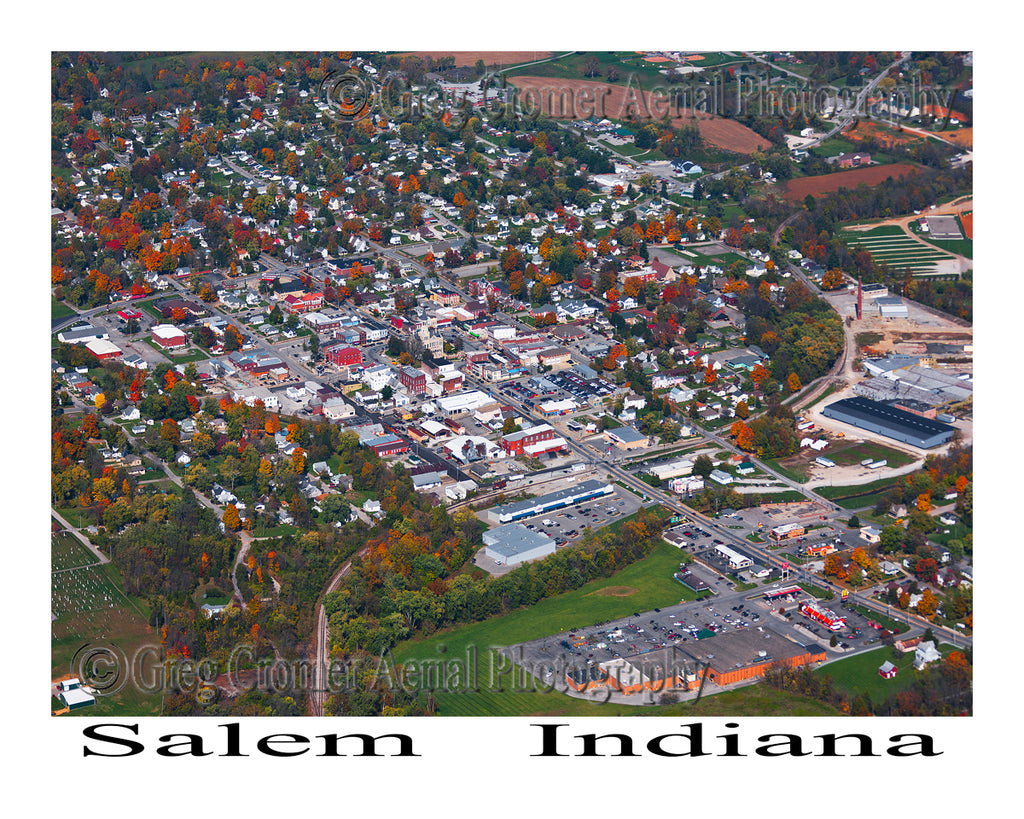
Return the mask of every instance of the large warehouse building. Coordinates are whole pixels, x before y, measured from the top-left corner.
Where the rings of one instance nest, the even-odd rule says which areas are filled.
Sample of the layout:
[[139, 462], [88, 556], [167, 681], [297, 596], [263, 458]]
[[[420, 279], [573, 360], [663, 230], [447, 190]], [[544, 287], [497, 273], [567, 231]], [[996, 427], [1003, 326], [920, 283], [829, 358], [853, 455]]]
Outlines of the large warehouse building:
[[709, 682], [722, 686], [762, 677], [771, 666], [783, 665], [794, 668], [825, 661], [826, 653], [822, 647], [801, 645], [770, 629], [762, 627], [727, 632], [682, 646], [677, 644], [652, 652], [620, 658], [598, 664], [602, 674], [585, 673], [590, 667], [571, 667], [567, 669], [566, 683], [576, 691], [587, 691], [606, 686], [625, 694], [636, 694], [644, 691], [697, 690], [705, 673]]
[[488, 531], [483, 534], [486, 555], [500, 565], [512, 565], [531, 560], [542, 558], [555, 551], [555, 540], [538, 532], [532, 531], [522, 524], [512, 523]]
[[928, 449], [950, 442], [955, 430], [953, 426], [904, 411], [885, 404], [861, 397], [854, 397], [834, 402], [822, 409], [822, 415], [923, 449]]

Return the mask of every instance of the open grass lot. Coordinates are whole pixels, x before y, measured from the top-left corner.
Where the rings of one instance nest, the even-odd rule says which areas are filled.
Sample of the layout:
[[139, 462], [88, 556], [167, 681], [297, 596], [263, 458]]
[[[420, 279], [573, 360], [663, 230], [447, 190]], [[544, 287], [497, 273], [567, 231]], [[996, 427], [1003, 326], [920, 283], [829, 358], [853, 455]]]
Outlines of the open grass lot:
[[875, 460], [886, 460], [889, 467], [901, 467], [914, 461], [915, 457], [908, 453], [888, 447], [879, 443], [868, 441], [846, 444], [833, 444], [829, 449], [828, 457], [840, 466], [857, 464], [868, 458]]
[[812, 459], [801, 454], [783, 459], [764, 459], [765, 464], [784, 476], [792, 480], [802, 483], [806, 483], [809, 479], [809, 470]]
[[[831, 676], [837, 689], [846, 693], [852, 698], [861, 692], [866, 692], [874, 703], [883, 702], [892, 692], [911, 688], [916, 673], [913, 668], [914, 652], [909, 652], [894, 660], [892, 648], [881, 647], [871, 651], [859, 654], [820, 666], [814, 673]], [[881, 677], [878, 673], [878, 668], [887, 660], [893, 662], [898, 668], [896, 677], [888, 680]], [[948, 644], [939, 644], [939, 651], [945, 657], [956, 649]]]
[[76, 315], [75, 311], [65, 303], [56, 299], [51, 296], [51, 318], [56, 319], [69, 318]]
[[851, 486], [841, 486], [817, 487], [816, 492], [826, 498], [835, 502], [845, 509], [855, 509], [873, 506], [879, 497], [884, 496], [888, 491], [899, 479], [895, 478], [883, 478], [871, 483]]
[[[673, 579], [672, 575], [679, 567], [681, 552], [667, 543], [658, 543], [648, 556], [610, 577], [593, 581], [574, 591], [540, 601], [534, 606], [516, 611], [504, 616], [437, 633], [426, 639], [404, 642], [394, 649], [395, 660], [402, 661], [414, 658], [437, 658], [443, 655], [463, 657], [467, 647], [506, 646], [555, 634], [570, 628], [605, 621], [640, 611], [677, 603], [683, 598], [693, 599], [694, 593]], [[437, 651], [440, 645], [446, 646], [444, 652]]]
[[[129, 600], [121, 591], [120, 576], [112, 563], [61, 572], [52, 576], [51, 609], [56, 618], [51, 621], [51, 679], [58, 679], [80, 670], [75, 667], [76, 653], [85, 646], [113, 647], [115, 656], [131, 658], [143, 646], [158, 643], [157, 637], [148, 624], [148, 613], [141, 602]], [[115, 696], [98, 698], [96, 705], [76, 710], [72, 714], [89, 717], [116, 715], [155, 715], [160, 713], [161, 694], [145, 694], [129, 681]]]

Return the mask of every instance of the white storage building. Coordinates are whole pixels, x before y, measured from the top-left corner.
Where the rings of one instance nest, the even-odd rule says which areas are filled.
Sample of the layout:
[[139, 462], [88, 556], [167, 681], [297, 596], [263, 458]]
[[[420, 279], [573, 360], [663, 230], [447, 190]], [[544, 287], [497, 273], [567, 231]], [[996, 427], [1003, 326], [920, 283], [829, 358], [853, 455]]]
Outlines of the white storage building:
[[545, 557], [555, 551], [555, 541], [548, 536], [531, 530], [519, 523], [511, 523], [488, 531], [483, 534], [486, 555], [500, 565], [511, 565]]

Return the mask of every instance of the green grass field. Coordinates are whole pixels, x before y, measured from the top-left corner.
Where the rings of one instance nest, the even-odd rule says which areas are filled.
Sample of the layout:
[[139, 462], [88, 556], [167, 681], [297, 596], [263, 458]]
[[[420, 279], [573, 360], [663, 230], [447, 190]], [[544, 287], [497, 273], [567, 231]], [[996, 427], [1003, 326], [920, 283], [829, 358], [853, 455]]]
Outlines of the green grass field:
[[[846, 692], [851, 698], [862, 692], [867, 693], [875, 704], [882, 702], [893, 692], [910, 688], [913, 684], [916, 673], [913, 668], [914, 652], [909, 652], [894, 660], [892, 649], [888, 647], [881, 647], [874, 650], [826, 664], [816, 669], [814, 673], [831, 676], [838, 690]], [[887, 680], [878, 675], [878, 668], [887, 660], [892, 662], [898, 669], [896, 677]], [[943, 657], [955, 650], [953, 646], [941, 643], [938, 648]]]
[[829, 453], [828, 457], [838, 465], [851, 465], [859, 463], [868, 458], [875, 460], [886, 460], [889, 467], [899, 467], [912, 463], [916, 458], [912, 455], [875, 442], [865, 441], [843, 448], [837, 447]]
[[439, 657], [438, 646], [444, 645], [447, 653], [462, 656], [467, 646], [504, 646], [555, 634], [575, 626], [605, 621], [640, 611], [677, 603], [683, 598], [694, 599], [695, 594], [672, 578], [680, 563], [681, 552], [667, 543], [658, 543], [648, 556], [610, 577], [593, 581], [574, 591], [543, 600], [528, 609], [520, 609], [504, 616], [437, 633], [426, 639], [404, 642], [394, 649], [396, 659]]
[[837, 503], [845, 509], [856, 509], [874, 505], [878, 498], [885, 495], [890, 488], [894, 485], [898, 478], [884, 478], [870, 483], [852, 486], [833, 486], [816, 488], [816, 492], [822, 496]]
[[65, 303], [56, 299], [51, 296], [51, 318], [56, 319], [69, 318], [76, 315], [75, 311]]

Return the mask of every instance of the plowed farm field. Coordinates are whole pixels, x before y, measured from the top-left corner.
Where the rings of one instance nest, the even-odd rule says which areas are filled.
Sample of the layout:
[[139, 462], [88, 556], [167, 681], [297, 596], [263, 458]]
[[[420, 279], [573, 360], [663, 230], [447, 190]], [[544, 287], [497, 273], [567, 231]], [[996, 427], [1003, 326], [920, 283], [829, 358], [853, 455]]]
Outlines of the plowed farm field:
[[973, 240], [973, 212], [969, 212], [960, 214], [960, 221], [966, 238]]
[[512, 78], [520, 105], [528, 111], [540, 109], [545, 115], [557, 119], [584, 119], [592, 117], [624, 120], [631, 113], [640, 121], [656, 119], [660, 121], [667, 111], [674, 127], [692, 123], [696, 119], [701, 136], [716, 147], [743, 154], [768, 148], [770, 143], [752, 130], [734, 120], [688, 109], [673, 109], [665, 97], [660, 98], [633, 87], [597, 82], [526, 75]]
[[784, 184], [784, 198], [791, 200], [802, 200], [809, 194], [817, 196], [837, 191], [841, 188], [856, 189], [861, 183], [869, 186], [877, 184], [890, 176], [898, 177], [918, 172], [917, 168], [908, 164], [900, 163], [899, 164], [872, 166], [834, 173], [789, 180]]

